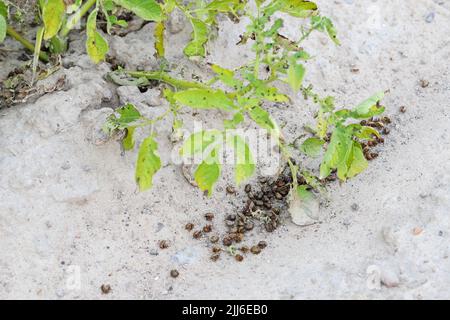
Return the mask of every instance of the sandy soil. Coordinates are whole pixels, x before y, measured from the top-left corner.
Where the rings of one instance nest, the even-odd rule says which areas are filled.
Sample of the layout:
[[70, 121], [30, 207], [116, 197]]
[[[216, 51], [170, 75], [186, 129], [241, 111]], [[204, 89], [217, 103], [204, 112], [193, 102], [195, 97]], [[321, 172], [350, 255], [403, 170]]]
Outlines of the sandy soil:
[[[331, 45], [324, 35], [315, 35], [306, 47], [317, 58], [309, 64], [307, 79], [321, 93], [332, 92], [341, 106], [351, 106], [379, 90], [391, 90], [384, 102], [393, 121], [391, 133], [367, 171], [347, 183], [333, 185], [329, 191], [329, 200], [321, 206], [322, 223], [301, 228], [286, 220], [283, 226], [271, 234], [255, 229], [251, 241], [266, 240], [269, 245], [259, 256], [250, 256], [240, 263], [225, 255], [216, 263], [209, 261], [208, 241], [196, 240], [183, 229], [186, 223], [204, 224], [203, 214], [210, 211], [216, 214], [214, 228], [223, 230], [223, 217], [241, 206], [244, 191], [240, 188], [236, 196], [227, 195], [224, 189], [232, 179], [228, 169], [210, 199], [184, 180], [179, 166], [169, 162], [172, 148], [168, 126], [159, 129], [160, 153], [164, 163], [150, 191], [138, 194], [133, 180], [136, 151], [122, 155], [118, 141], [106, 141], [99, 131], [102, 122], [122, 100], [135, 99], [149, 116], [161, 113], [165, 106], [158, 98], [158, 88], [143, 94], [130, 88], [118, 88], [104, 80], [109, 64], [92, 65], [84, 53], [83, 35], [74, 34], [70, 54], [63, 60], [65, 68], [45, 81], [50, 82], [66, 75], [66, 89], [45, 95], [35, 101], [0, 110], [0, 298], [77, 299], [143, 299], [215, 298], [234, 299], [301, 299], [305, 298], [358, 299], [411, 299], [450, 298], [450, 104], [450, 2], [446, 0], [319, 1], [322, 13], [334, 19], [342, 44], [339, 48]], [[156, 68], [152, 45], [152, 23], [143, 28], [124, 37], [109, 37], [112, 51], [129, 68]], [[246, 59], [245, 49], [235, 47], [240, 28], [224, 20], [217, 40], [210, 44], [210, 61], [232, 67]], [[312, 120], [313, 107], [298, 97], [291, 106], [269, 110], [283, 125], [288, 140], [295, 138], [301, 125]], [[202, 67], [184, 60], [181, 48], [190, 35], [189, 27], [171, 36], [167, 57], [179, 67], [204, 77]], [[188, 127], [194, 120], [205, 121], [207, 128], [219, 124], [223, 115], [204, 111], [195, 116], [187, 109], [182, 115]], [[16, 59], [23, 51], [13, 51], [0, 61], [0, 79], [21, 62]], [[170, 240], [169, 249], [159, 250], [158, 240]], [[285, 31], [287, 35], [296, 36], [295, 24], [290, 24]], [[112, 292], [102, 295], [101, 284], [110, 284]], [[175, 280], [169, 276], [170, 269], [178, 269], [180, 275]], [[420, 84], [421, 79], [430, 82], [424, 89]], [[406, 113], [399, 113], [400, 106], [406, 106]]]

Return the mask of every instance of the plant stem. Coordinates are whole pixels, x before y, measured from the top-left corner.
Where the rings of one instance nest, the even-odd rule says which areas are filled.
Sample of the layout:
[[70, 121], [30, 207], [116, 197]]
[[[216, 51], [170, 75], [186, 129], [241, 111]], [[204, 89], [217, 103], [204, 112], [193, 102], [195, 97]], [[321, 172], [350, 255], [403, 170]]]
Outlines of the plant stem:
[[192, 88], [205, 89], [210, 89], [206, 84], [200, 83], [187, 81], [174, 78], [163, 72], [158, 71], [154, 72], [144, 71], [125, 71], [125, 73], [134, 78], [145, 78], [149, 80], [154, 80], [164, 82], [176, 88], [181, 89], [188, 89]]
[[291, 156], [285, 145], [282, 141], [279, 141], [279, 147], [282, 154], [287, 160], [288, 164], [290, 168], [293, 181], [293, 185], [295, 189], [298, 185], [297, 176], [298, 167], [292, 163], [291, 158]]
[[60, 32], [61, 37], [66, 37], [69, 33], [89, 10], [90, 8], [96, 4], [97, 0], [89, 0], [81, 6], [80, 9], [69, 18], [66, 23], [63, 27]]
[[[22, 36], [15, 30], [10, 26], [8, 26], [7, 29], [7, 34], [22, 44], [24, 47], [32, 52], [35, 50], [35, 46], [29, 41]], [[44, 52], [40, 52], [39, 57], [43, 62], [48, 62], [49, 60], [48, 55]]]

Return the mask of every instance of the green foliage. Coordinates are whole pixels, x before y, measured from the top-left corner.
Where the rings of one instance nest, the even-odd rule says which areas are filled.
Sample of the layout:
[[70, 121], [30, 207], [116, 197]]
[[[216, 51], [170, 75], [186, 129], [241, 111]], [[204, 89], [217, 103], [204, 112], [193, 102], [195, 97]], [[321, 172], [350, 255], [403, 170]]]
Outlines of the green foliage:
[[[157, 71], [129, 71], [119, 70], [111, 73], [108, 78], [121, 85], [149, 86], [151, 80], [163, 82], [168, 85], [163, 94], [168, 103], [168, 110], [154, 119], [145, 118], [131, 103], [123, 106], [107, 119], [104, 128], [109, 134], [121, 132], [123, 150], [132, 151], [136, 144], [134, 133], [139, 128], [152, 127], [165, 118], [171, 116], [173, 121], [172, 133], [180, 139], [183, 124], [178, 115], [180, 109], [186, 107], [196, 109], [219, 110], [227, 115], [222, 128], [194, 133], [185, 142], [180, 152], [183, 157], [201, 156], [201, 161], [196, 163], [194, 178], [200, 189], [211, 194], [222, 170], [221, 157], [225, 144], [233, 150], [236, 162], [235, 179], [238, 185], [254, 174], [255, 164], [249, 147], [244, 138], [232, 131], [248, 120], [258, 127], [266, 130], [276, 141], [282, 154], [291, 167], [294, 184], [300, 198], [308, 196], [309, 188], [321, 189], [321, 181], [335, 169], [340, 180], [351, 178], [363, 171], [368, 165], [362, 150], [361, 142], [370, 140], [379, 135], [377, 129], [361, 125], [358, 121], [376, 116], [384, 112], [385, 108], [379, 104], [384, 93], [377, 94], [353, 108], [336, 108], [333, 96], [321, 98], [310, 85], [305, 85], [307, 61], [313, 59], [305, 49], [304, 43], [314, 31], [326, 33], [335, 44], [339, 44], [335, 27], [329, 18], [321, 15], [315, 2], [303, 0], [228, 0], [190, 1], [186, 2], [174, 0], [76, 0], [67, 5], [65, 0], [40, 0], [39, 4], [42, 27], [34, 45], [22, 38], [7, 25], [9, 16], [7, 2], [0, 0], [0, 43], [7, 34], [17, 39], [44, 61], [49, 60], [45, 52], [40, 52], [41, 40], [52, 55], [63, 54], [67, 47], [68, 33], [82, 20], [86, 19], [86, 50], [94, 64], [105, 60], [109, 49], [107, 37], [99, 31], [99, 25], [106, 22], [106, 30], [108, 34], [121, 27], [127, 27], [127, 23], [116, 16], [119, 8], [125, 9], [145, 20], [154, 22], [155, 56], [161, 60], [161, 69]], [[244, 15], [248, 23], [239, 44], [250, 43], [254, 59], [232, 71], [217, 65], [210, 65], [212, 78], [206, 82], [176, 79], [164, 70], [165, 40], [166, 21], [175, 9], [180, 11], [188, 21], [192, 31], [191, 38], [182, 50], [187, 58], [204, 58], [208, 54], [207, 45], [218, 26], [217, 18], [219, 14], [227, 16], [236, 23]], [[315, 135], [305, 140], [299, 150], [310, 158], [323, 156], [318, 177], [292, 163], [290, 144], [284, 139], [280, 127], [271, 116], [268, 108], [275, 103], [288, 105], [299, 92], [306, 98], [312, 98], [319, 106], [315, 125], [310, 131]], [[161, 161], [157, 153], [156, 137], [153, 133], [140, 143], [136, 168], [136, 180], [141, 190], [145, 190], [152, 186], [153, 175], [161, 168]], [[282, 34], [285, 14], [306, 21], [296, 39], [291, 39]], [[281, 81], [288, 84], [291, 90], [284, 92], [275, 84]], [[297, 171], [305, 179], [307, 186], [297, 186]]]
[[307, 138], [303, 143], [300, 148], [301, 151], [307, 155], [311, 157], [315, 157], [319, 156], [322, 150], [322, 148], [325, 142], [324, 140], [317, 138]]
[[7, 26], [6, 20], [1, 14], [0, 17], [0, 43], [3, 42], [6, 36]]
[[65, 13], [65, 5], [63, 0], [46, 0], [43, 5], [42, 12], [42, 18], [44, 25], [44, 40], [48, 40], [56, 36], [62, 25], [63, 21], [63, 17]]
[[[233, 148], [236, 160], [235, 179], [237, 184], [249, 178], [256, 168], [249, 147], [243, 138], [226, 130], [235, 129], [247, 119], [251, 120], [258, 126], [268, 131], [278, 142], [282, 154], [288, 159], [290, 158], [289, 146], [284, 140], [279, 127], [264, 106], [273, 102], [282, 103], [290, 103], [290, 97], [273, 85], [278, 80], [288, 83], [294, 93], [302, 92], [305, 98], [312, 97], [319, 105], [316, 126], [312, 130], [316, 136], [305, 140], [299, 149], [307, 156], [318, 157], [324, 152], [318, 177], [305, 170], [300, 172], [300, 168], [288, 160], [300, 199], [306, 199], [310, 194], [309, 188], [322, 190], [321, 180], [327, 177], [333, 170], [337, 170], [338, 177], [343, 180], [353, 177], [364, 170], [368, 164], [359, 141], [371, 139], [379, 134], [376, 129], [348, 121], [369, 118], [384, 112], [384, 107], [378, 106], [383, 94], [379, 93], [351, 109], [336, 109], [333, 97], [320, 98], [318, 94], [314, 93], [311, 86], [303, 86], [306, 71], [304, 62], [312, 58], [301, 45], [313, 31], [325, 32], [338, 45], [336, 31], [330, 19], [319, 14], [315, 3], [301, 0], [286, 0], [256, 1], [257, 9], [254, 15], [247, 7], [247, 1], [236, 1], [218, 0], [207, 3], [203, 1], [196, 2], [197, 6], [190, 5], [184, 6], [175, 1], [168, 1], [163, 4], [163, 11], [168, 15], [176, 6], [185, 14], [192, 26], [192, 39], [183, 51], [187, 57], [198, 56], [205, 56], [207, 52], [205, 46], [211, 30], [216, 24], [215, 16], [220, 12], [232, 14], [235, 18], [241, 9], [250, 21], [239, 43], [251, 42], [255, 57], [253, 61], [234, 70], [229, 70], [217, 65], [210, 65], [214, 76], [207, 84], [175, 79], [164, 72], [115, 72], [110, 75], [113, 80], [124, 76], [164, 82], [176, 90], [165, 96], [170, 104], [170, 110], [176, 120], [176, 112], [182, 106], [200, 109], [218, 109], [232, 114], [224, 122], [224, 131], [216, 129], [194, 133], [185, 142], [179, 153], [184, 157], [201, 156], [201, 161], [197, 165], [194, 175], [195, 180], [201, 190], [211, 193], [220, 176], [221, 168], [221, 156], [224, 143]], [[300, 38], [296, 40], [290, 39], [279, 33], [284, 24], [281, 18], [271, 19], [278, 11], [301, 19], [310, 18], [309, 28], [302, 28]], [[162, 22], [155, 27], [155, 46], [158, 56], [163, 56], [164, 52], [163, 39], [164, 27]], [[297, 186], [297, 171], [303, 177], [307, 185]], [[158, 119], [147, 119], [148, 123], [154, 124]], [[327, 144], [326, 137], [331, 134], [331, 140]], [[223, 86], [228, 88], [225, 92]]]
[[153, 136], [149, 136], [141, 143], [136, 164], [136, 181], [141, 191], [147, 190], [152, 187], [153, 181], [153, 177], [156, 172], [161, 168], [161, 161], [157, 153], [158, 146]]
[[4, 40], [6, 36], [7, 30], [7, 20], [9, 13], [7, 4], [0, 0], [0, 42], [1, 44]]
[[122, 7], [134, 13], [141, 18], [148, 21], [161, 21], [163, 17], [161, 8], [158, 2], [154, 0], [113, 0], [117, 5]]
[[87, 41], [86, 42], [86, 49], [88, 54], [94, 63], [97, 63], [101, 61], [105, 60], [106, 54], [108, 53], [109, 49], [108, 43], [96, 29], [96, 24], [98, 9], [94, 9], [91, 13], [88, 18], [86, 26]]

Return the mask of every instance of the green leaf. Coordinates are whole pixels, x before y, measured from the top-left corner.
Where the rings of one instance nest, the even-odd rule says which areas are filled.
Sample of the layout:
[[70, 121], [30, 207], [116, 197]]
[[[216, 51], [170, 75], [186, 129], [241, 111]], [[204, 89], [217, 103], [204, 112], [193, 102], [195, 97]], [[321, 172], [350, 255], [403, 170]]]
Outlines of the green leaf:
[[137, 162], [136, 167], [136, 176], [135, 174], [136, 181], [141, 191], [149, 189], [152, 185], [152, 180], [154, 175], [161, 167], [161, 162], [160, 158], [157, 154], [157, 150], [158, 146], [156, 142], [152, 136], [148, 136], [142, 143], [139, 150]]
[[115, 130], [126, 130], [126, 135], [122, 142], [124, 150], [130, 150], [134, 148], [134, 133], [136, 126], [137, 121], [141, 119], [141, 115], [134, 105], [128, 104], [124, 106], [115, 111], [119, 114], [119, 119], [113, 114], [108, 118], [103, 128], [108, 134]]
[[65, 11], [65, 5], [63, 0], [47, 0], [44, 4], [42, 11], [42, 18], [44, 25], [45, 31], [44, 36], [44, 40], [48, 40], [55, 36], [58, 32], [61, 27], [63, 22], [63, 18]]
[[244, 117], [242, 113], [240, 112], [239, 112], [235, 114], [231, 120], [224, 120], [224, 128], [227, 129], [236, 129], [237, 125], [244, 121]]
[[7, 23], [6, 22], [5, 17], [4, 19], [3, 15], [0, 15], [0, 42], [1, 44], [4, 40], [6, 36]]
[[365, 140], [372, 140], [373, 138], [373, 136], [380, 137], [380, 134], [375, 128], [367, 126], [362, 126], [358, 125], [355, 128], [355, 130], [354, 134], [357, 138]]
[[163, 12], [162, 14], [161, 6], [154, 0], [113, 0], [116, 4], [134, 13], [139, 17], [145, 20], [150, 21], [154, 21], [158, 22], [162, 21], [163, 17]]
[[0, 16], [3, 16], [5, 18], [5, 22], [8, 17], [9, 15], [9, 9], [7, 5], [1, 0], [0, 1]]
[[311, 19], [312, 27], [320, 31], [326, 32], [328, 35], [332, 40], [334, 42], [338, 45], [340, 44], [339, 40], [337, 38], [337, 33], [335, 28], [332, 22], [329, 18], [321, 16], [313, 16]]
[[195, 56], [199, 56], [204, 57], [206, 53], [205, 47], [204, 46], [208, 39], [208, 30], [207, 26], [204, 22], [199, 19], [194, 18], [190, 20], [193, 29], [191, 42], [184, 48], [184, 54], [189, 57]]
[[236, 7], [240, 7], [239, 6], [241, 2], [240, 0], [214, 0], [207, 5], [205, 9], [208, 10], [212, 10], [220, 12], [230, 12], [230, 8]]
[[269, 87], [260, 80], [258, 80], [253, 82], [255, 89], [254, 93], [255, 97], [259, 97], [269, 101], [278, 102], [287, 102], [290, 100], [289, 99], [286, 95], [279, 93], [278, 89], [274, 87]]
[[222, 133], [217, 130], [209, 130], [207, 131], [201, 131], [191, 134], [187, 140], [184, 143], [180, 151], [180, 155], [190, 157], [205, 151], [209, 146], [213, 144], [217, 144], [222, 141]]
[[199, 188], [203, 191], [208, 191], [208, 195], [211, 196], [213, 189], [214, 184], [216, 183], [220, 175], [220, 166], [217, 162], [213, 162], [209, 163], [204, 161], [198, 166], [194, 176], [194, 178], [197, 183]]
[[133, 149], [135, 145], [134, 136], [135, 127], [128, 127], [126, 130], [126, 135], [122, 142], [122, 147], [123, 145], [124, 150], [128, 151]]
[[[333, 133], [329, 144], [326, 152], [323, 158], [320, 168], [320, 180], [328, 177], [332, 169], [338, 168], [338, 172], [339, 171], [342, 171], [343, 166], [341, 165], [346, 162], [347, 158], [347, 154], [351, 149], [352, 141], [351, 137], [351, 132], [345, 127], [336, 127]], [[343, 173], [341, 172], [341, 176], [345, 176], [346, 172]]]
[[376, 105], [380, 100], [384, 98], [384, 92], [379, 92], [374, 95], [361, 103], [356, 107], [352, 110], [355, 117], [364, 117], [362, 118], [370, 117], [377, 114], [384, 112], [384, 108], [380, 108]]
[[234, 148], [234, 154], [236, 163], [235, 170], [235, 178], [237, 185], [244, 181], [252, 176], [255, 170], [255, 163], [252, 156], [250, 149], [248, 145], [241, 137], [237, 135], [232, 136], [228, 135], [227, 138], [227, 143]]
[[281, 11], [289, 14], [292, 16], [300, 18], [305, 18], [310, 16], [316, 12], [318, 8], [317, 9], [317, 5], [313, 2], [302, 0], [277, 0], [282, 4]]
[[288, 72], [287, 74], [288, 78], [287, 79], [289, 84], [294, 92], [296, 93], [300, 90], [303, 80], [305, 73], [305, 69], [303, 65], [301, 64], [297, 64], [293, 61], [289, 66]]
[[254, 106], [256, 107], [251, 108], [248, 112], [250, 116], [260, 127], [265, 129], [277, 136], [281, 133], [275, 121], [273, 120], [268, 112], [259, 106]]
[[319, 156], [320, 153], [325, 142], [322, 140], [318, 138], [308, 138], [308, 139], [304, 141], [302, 145], [300, 146], [300, 150], [307, 155], [311, 157], [315, 157]]
[[308, 190], [309, 186], [307, 185], [301, 185], [299, 186], [298, 186], [296, 191], [299, 198], [303, 201], [307, 201], [313, 198], [313, 196], [314, 196], [312, 192]]
[[189, 89], [184, 91], [180, 91], [174, 94], [173, 97], [178, 103], [194, 108], [205, 109], [221, 109], [229, 111], [236, 108], [234, 105], [232, 100], [222, 90], [206, 89]]
[[320, 168], [320, 179], [327, 177], [330, 173], [331, 169], [337, 169], [337, 174], [338, 178], [345, 181], [347, 179], [355, 176], [367, 168], [368, 163], [364, 156], [362, 148], [360, 143], [352, 140], [352, 134], [355, 129], [351, 126], [346, 127], [337, 127], [334, 131], [329, 145]]
[[158, 22], [155, 26], [154, 32], [155, 40], [155, 47], [156, 53], [158, 57], [164, 57], [165, 52], [164, 43], [164, 36], [165, 26], [163, 22]]
[[365, 170], [368, 166], [368, 162], [365, 157], [361, 146], [359, 142], [353, 141], [352, 150], [352, 152], [347, 162], [348, 172], [347, 170], [346, 176], [347, 178], [351, 178], [355, 176]]
[[134, 105], [130, 104], [126, 104], [128, 105], [123, 106], [116, 110], [119, 115], [119, 119], [113, 114], [109, 117], [106, 122], [104, 127], [105, 131], [110, 132], [117, 129], [119, 130], [123, 130], [133, 126], [140, 118], [141, 120], [141, 115]]
[[228, 86], [236, 90], [240, 90], [242, 88], [243, 84], [240, 80], [235, 79], [235, 75], [233, 71], [223, 68], [217, 65], [212, 65], [211, 68], [217, 75], [217, 76], [220, 80], [221, 81]]
[[107, 42], [96, 29], [96, 24], [98, 9], [94, 9], [91, 13], [88, 18], [86, 26], [86, 30], [87, 36], [86, 46], [87, 52], [91, 59], [94, 63], [98, 63], [101, 61], [105, 60], [106, 55], [109, 50], [109, 47]]

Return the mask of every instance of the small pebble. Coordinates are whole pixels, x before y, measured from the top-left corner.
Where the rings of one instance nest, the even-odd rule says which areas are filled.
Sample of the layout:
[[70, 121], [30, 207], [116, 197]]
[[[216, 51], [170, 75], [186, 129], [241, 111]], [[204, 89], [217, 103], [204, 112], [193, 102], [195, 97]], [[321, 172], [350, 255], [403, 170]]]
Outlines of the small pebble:
[[245, 187], [245, 191], [246, 193], [250, 193], [252, 189], [250, 184], [247, 184]]
[[236, 254], [235, 257], [236, 261], [240, 262], [243, 261], [244, 257], [242, 255], [238, 254]]
[[170, 271], [170, 276], [174, 278], [177, 278], [179, 276], [179, 272], [175, 269], [174, 269]]
[[212, 235], [210, 238], [210, 242], [213, 243], [215, 243], [219, 241], [219, 237], [216, 235]]
[[396, 273], [394, 271], [390, 270], [382, 270], [381, 273], [380, 277], [381, 283], [385, 286], [389, 288], [396, 287], [398, 286], [400, 282], [398, 277]]
[[415, 236], [420, 235], [423, 231], [423, 229], [419, 227], [416, 227], [413, 229], [413, 233]]
[[359, 205], [357, 203], [353, 203], [351, 206], [351, 209], [354, 211], [358, 211], [359, 209]]
[[399, 110], [400, 110], [401, 113], [405, 113], [406, 111], [406, 106], [401, 106]]
[[434, 22], [433, 21], [435, 17], [435, 13], [434, 12], [430, 12], [425, 18], [425, 21], [428, 23]]
[[423, 88], [427, 88], [429, 85], [429, 81], [422, 79], [420, 81], [420, 86]]

